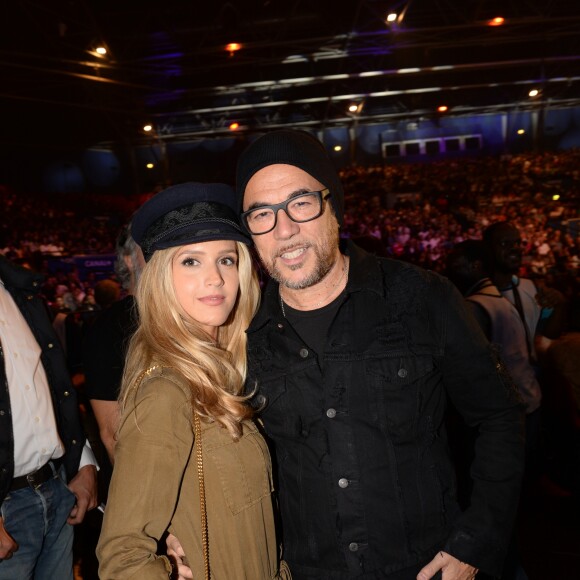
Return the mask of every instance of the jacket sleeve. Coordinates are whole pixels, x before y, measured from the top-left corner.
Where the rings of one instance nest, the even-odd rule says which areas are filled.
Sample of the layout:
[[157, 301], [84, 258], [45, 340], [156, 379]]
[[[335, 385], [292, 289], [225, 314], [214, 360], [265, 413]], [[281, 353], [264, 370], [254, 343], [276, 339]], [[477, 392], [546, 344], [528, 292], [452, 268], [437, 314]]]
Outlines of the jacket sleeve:
[[125, 580], [135, 578], [141, 580], [158, 580], [170, 578], [171, 566], [166, 556], [156, 556], [157, 543], [169, 526], [177, 503], [182, 478], [193, 448], [194, 438], [191, 417], [191, 407], [186, 393], [176, 384], [162, 377], [155, 377], [143, 382], [136, 395], [134, 407], [124, 413], [115, 452], [115, 462], [102, 530], [97, 548], [97, 555], [100, 563], [99, 575], [102, 580]]
[[442, 346], [439, 364], [448, 396], [469, 426], [477, 427], [478, 434], [475, 442], [474, 457], [470, 470], [473, 486], [469, 506], [455, 523], [443, 549], [458, 559], [493, 575], [499, 575], [512, 531], [517, 509], [524, 466], [524, 418], [523, 405], [511, 378], [474, 319], [457, 290], [446, 279], [438, 278], [435, 283], [437, 300], [432, 302], [430, 318], [437, 321], [436, 326]]

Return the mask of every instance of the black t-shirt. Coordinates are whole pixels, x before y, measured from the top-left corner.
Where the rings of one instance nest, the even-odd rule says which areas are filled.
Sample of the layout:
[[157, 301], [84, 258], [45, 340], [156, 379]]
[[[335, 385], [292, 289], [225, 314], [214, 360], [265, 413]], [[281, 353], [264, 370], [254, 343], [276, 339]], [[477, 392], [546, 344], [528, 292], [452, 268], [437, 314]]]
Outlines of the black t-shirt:
[[345, 296], [343, 291], [333, 302], [321, 308], [308, 311], [298, 310], [291, 307], [284, 303], [284, 307], [285, 317], [298, 335], [306, 344], [309, 348], [319, 355], [319, 360], [321, 363], [321, 355], [324, 353], [328, 330], [340, 306], [344, 300]]
[[113, 401], [117, 399], [121, 382], [128, 342], [137, 327], [135, 302], [133, 296], [127, 296], [109, 307], [100, 314], [88, 330], [83, 345], [83, 363], [85, 375], [85, 390], [89, 399], [93, 399]]

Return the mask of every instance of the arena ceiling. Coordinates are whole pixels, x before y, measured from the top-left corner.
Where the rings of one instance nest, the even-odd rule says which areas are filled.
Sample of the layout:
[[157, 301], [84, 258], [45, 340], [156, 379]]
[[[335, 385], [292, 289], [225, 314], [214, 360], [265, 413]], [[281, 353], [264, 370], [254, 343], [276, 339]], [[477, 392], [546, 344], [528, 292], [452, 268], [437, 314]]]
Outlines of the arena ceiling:
[[[580, 102], [580, 2], [573, 0], [418, 0], [399, 1], [369, 0], [170, 0], [134, 2], [130, 0], [20, 0], [4, 3], [0, 11], [0, 102], [3, 128], [0, 143], [6, 147], [41, 146], [82, 146], [119, 143], [137, 144], [146, 137], [141, 128], [151, 122], [158, 137], [166, 142], [228, 135], [231, 123], [238, 123], [238, 133], [257, 132], [289, 125], [315, 129], [446, 115], [461, 115], [519, 109], [577, 106]], [[506, 19], [502, 26], [487, 25], [497, 15]], [[238, 52], [224, 49], [231, 42], [242, 44]], [[386, 15], [392, 12], [399, 15], [396, 21], [387, 24]], [[108, 49], [104, 58], [94, 52], [98, 45]], [[539, 90], [537, 98], [528, 97], [531, 88]], [[446, 113], [437, 113], [440, 104], [449, 107]]]

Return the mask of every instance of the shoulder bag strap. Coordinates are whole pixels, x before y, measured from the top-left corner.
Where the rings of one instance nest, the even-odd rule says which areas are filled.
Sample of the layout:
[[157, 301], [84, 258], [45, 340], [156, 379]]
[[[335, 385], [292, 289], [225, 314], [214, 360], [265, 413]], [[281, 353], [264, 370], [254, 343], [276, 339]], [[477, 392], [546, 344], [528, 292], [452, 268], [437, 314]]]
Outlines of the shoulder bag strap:
[[200, 496], [201, 520], [202, 542], [204, 565], [204, 570], [205, 580], [210, 580], [209, 547], [206, 502], [203, 463], [201, 429], [199, 416], [194, 410], [194, 426], [195, 436], [196, 458]]

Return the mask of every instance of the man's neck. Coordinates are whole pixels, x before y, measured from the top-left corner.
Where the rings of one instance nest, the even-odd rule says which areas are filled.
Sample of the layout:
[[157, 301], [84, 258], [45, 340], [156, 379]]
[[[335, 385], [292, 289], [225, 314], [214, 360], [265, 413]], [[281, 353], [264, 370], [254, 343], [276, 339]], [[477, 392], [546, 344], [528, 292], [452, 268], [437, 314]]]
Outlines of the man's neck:
[[494, 283], [500, 290], [508, 287], [512, 284], [512, 280], [513, 274], [510, 272], [503, 272], [497, 271], [493, 273], [492, 280]]

